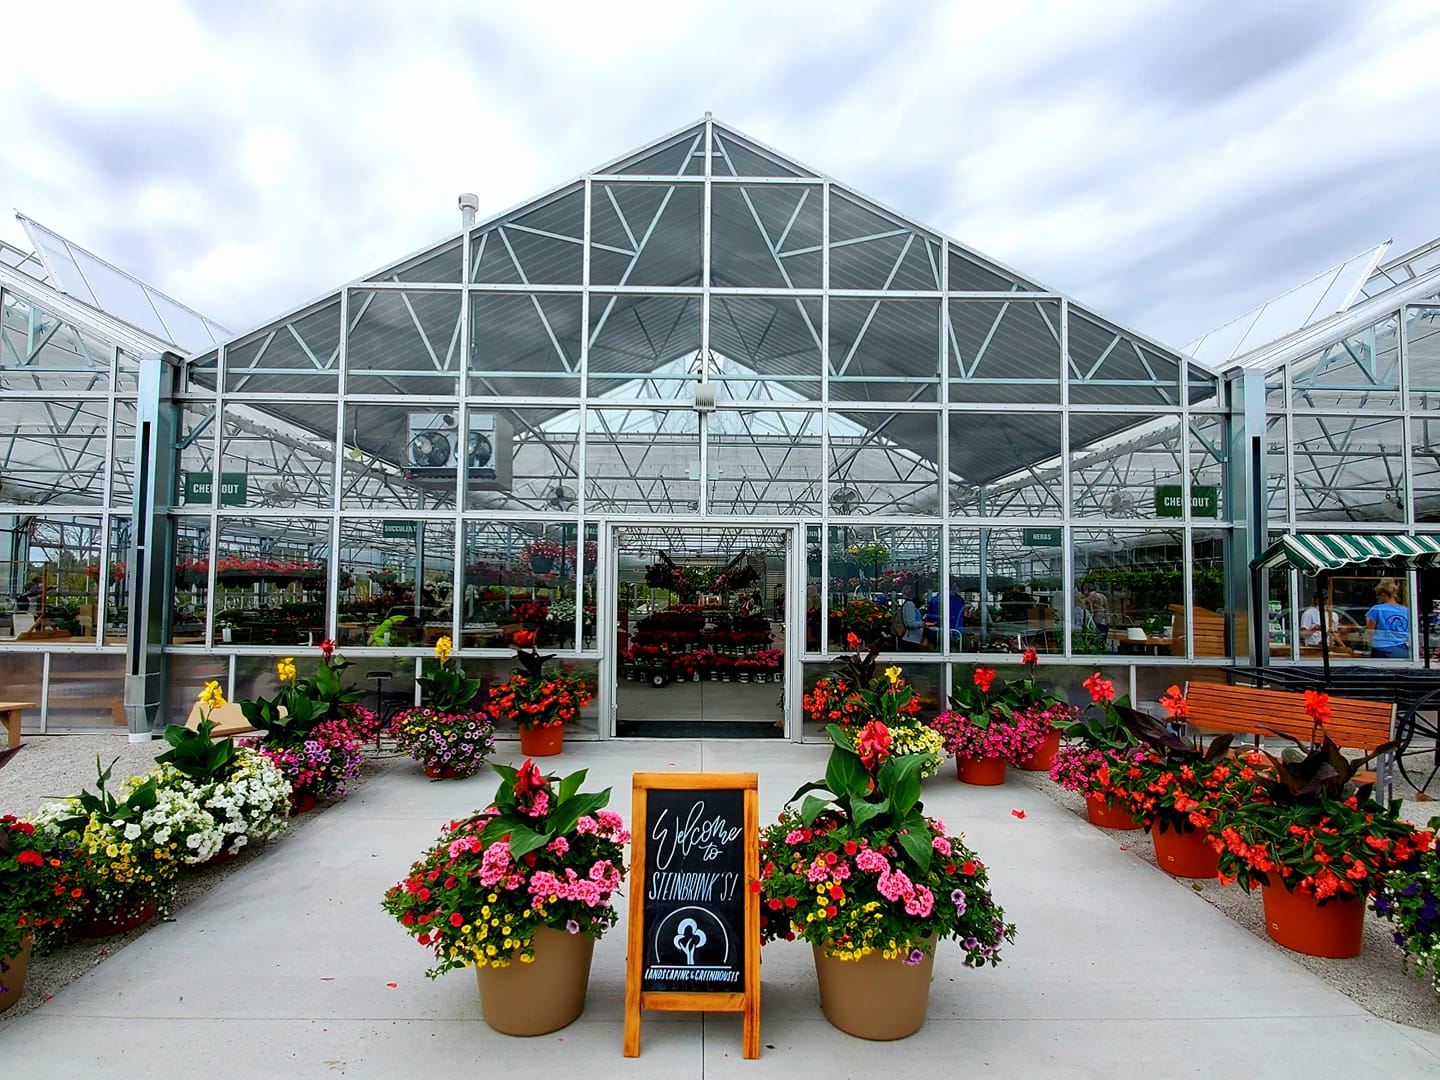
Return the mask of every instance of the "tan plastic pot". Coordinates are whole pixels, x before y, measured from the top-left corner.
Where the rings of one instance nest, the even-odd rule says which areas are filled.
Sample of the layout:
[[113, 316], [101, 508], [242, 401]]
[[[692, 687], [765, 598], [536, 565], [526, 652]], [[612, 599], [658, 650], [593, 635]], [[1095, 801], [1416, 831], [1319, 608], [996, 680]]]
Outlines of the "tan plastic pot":
[[14, 957], [3, 958], [4, 971], [0, 973], [0, 986], [6, 986], [10, 989], [0, 992], [0, 1012], [3, 1012], [18, 1002], [23, 993], [26, 979], [33, 940], [32, 936], [25, 936], [19, 954]]
[[480, 966], [476, 969], [483, 1016], [487, 1023], [499, 1033], [517, 1036], [535, 1036], [561, 1029], [579, 1017], [584, 1007], [594, 943], [589, 936], [540, 927], [535, 933], [535, 960], [527, 964], [515, 959], [505, 967]]
[[822, 1010], [827, 1020], [838, 1029], [856, 1037], [879, 1041], [897, 1040], [913, 1034], [924, 1024], [933, 969], [933, 951], [912, 967], [899, 958], [885, 959], [878, 953], [872, 953], [858, 960], [842, 960], [827, 956], [823, 946], [814, 945], [813, 952]]

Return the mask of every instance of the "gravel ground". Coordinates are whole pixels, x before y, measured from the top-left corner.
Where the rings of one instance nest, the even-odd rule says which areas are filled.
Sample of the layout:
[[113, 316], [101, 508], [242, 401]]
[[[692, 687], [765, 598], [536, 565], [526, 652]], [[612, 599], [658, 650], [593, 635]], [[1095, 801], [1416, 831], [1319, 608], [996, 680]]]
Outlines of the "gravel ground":
[[[1427, 980], [1407, 975], [1402, 968], [1400, 951], [1392, 944], [1389, 924], [1370, 913], [1366, 920], [1364, 949], [1359, 957], [1345, 961], [1303, 956], [1271, 942], [1265, 932], [1260, 897], [1216, 882], [1195, 882], [1192, 891], [1264, 941], [1380, 1018], [1440, 1033], [1440, 1006]], [[28, 736], [24, 749], [0, 770], [0, 813], [29, 814], [47, 797], [62, 796], [95, 784], [95, 754], [107, 765], [118, 756], [113, 778], [143, 773], [167, 744], [162, 741], [132, 744], [108, 735], [96, 736]], [[75, 942], [32, 963], [23, 998], [0, 1018], [0, 1024], [37, 1007], [62, 988], [145, 932], [143, 927], [124, 935], [95, 941]], [[231, 862], [183, 875], [173, 918], [192, 900], [225, 876], [242, 870], [259, 848], [247, 848]], [[1084, 817], [1083, 799], [1051, 782], [1045, 774], [1010, 770], [1008, 783], [1028, 786]], [[1117, 843], [1134, 857], [1156, 864], [1150, 839], [1142, 832], [1112, 832]], [[369, 751], [356, 786], [390, 768], [408, 764], [407, 757]], [[1402, 814], [1420, 825], [1440, 812], [1440, 802], [1405, 801]], [[302, 829], [328, 808], [324, 804], [290, 822], [290, 829]]]
[[[0, 768], [0, 812], [28, 816], [47, 798], [73, 794], [85, 788], [95, 790], [97, 753], [105, 767], [118, 757], [112, 773], [111, 787], [126, 777], [144, 773], [169, 744], [159, 740], [134, 744], [111, 735], [40, 736], [27, 734], [23, 749]], [[147, 931], [148, 925], [124, 934], [102, 939], [73, 941], [42, 957], [32, 959], [22, 999], [0, 1016], [1, 1025], [42, 1005], [51, 996]], [[184, 907], [220, 880], [243, 869], [264, 845], [246, 846], [233, 860], [213, 867], [192, 869], [180, 877], [172, 919], [179, 918]], [[408, 757], [368, 749], [360, 777], [350, 785], [352, 791], [374, 776], [393, 767], [411, 764]], [[302, 830], [334, 804], [321, 803], [313, 810], [290, 820], [287, 831]]]

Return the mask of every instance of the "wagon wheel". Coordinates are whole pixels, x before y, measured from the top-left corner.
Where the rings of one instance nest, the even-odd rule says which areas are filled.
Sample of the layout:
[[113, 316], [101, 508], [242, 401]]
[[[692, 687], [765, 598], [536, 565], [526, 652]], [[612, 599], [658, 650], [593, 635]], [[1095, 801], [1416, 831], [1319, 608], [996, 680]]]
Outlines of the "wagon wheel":
[[1401, 720], [1397, 733], [1396, 763], [1401, 774], [1419, 794], [1428, 794], [1428, 788], [1440, 772], [1440, 688], [1425, 694], [1412, 705]]

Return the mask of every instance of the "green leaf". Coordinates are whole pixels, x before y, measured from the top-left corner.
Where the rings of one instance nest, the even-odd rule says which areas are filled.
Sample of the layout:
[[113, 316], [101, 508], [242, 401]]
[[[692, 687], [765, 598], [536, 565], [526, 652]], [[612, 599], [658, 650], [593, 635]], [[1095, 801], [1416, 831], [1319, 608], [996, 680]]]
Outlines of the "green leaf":
[[869, 789], [870, 775], [856, 754], [847, 747], [837, 746], [832, 752], [827, 765], [825, 781], [830, 791], [839, 796], [852, 797], [864, 796]]
[[919, 829], [912, 827], [896, 833], [895, 841], [906, 853], [917, 868], [923, 873], [928, 871], [933, 852], [929, 828], [921, 818]]
[[[919, 802], [921, 791], [920, 779], [911, 772], [902, 775], [901, 779], [888, 792], [889, 800], [897, 817], [902, 817], [908, 814]], [[916, 757], [920, 755], [910, 755]]]
[[554, 832], [539, 833], [522, 824], [516, 824], [510, 830], [510, 851], [512, 858], [519, 858], [528, 853], [538, 849], [550, 842]]
[[579, 789], [587, 775], [588, 770], [582, 769], [563, 777], [559, 782], [558, 793], [558, 802], [563, 803], [570, 799]]
[[812, 781], [801, 786], [786, 802], [786, 806], [790, 806], [796, 802], [804, 795], [813, 791], [820, 791], [831, 792], [831, 790], [824, 782]]
[[812, 825], [816, 819], [830, 804], [828, 800], [823, 800], [813, 796], [807, 796], [802, 804], [800, 812], [801, 819], [807, 827]]
[[853, 825], [857, 830], [867, 822], [890, 810], [891, 806], [890, 800], [884, 798], [878, 802], [872, 802], [861, 800], [853, 803], [850, 810], [850, 815]]

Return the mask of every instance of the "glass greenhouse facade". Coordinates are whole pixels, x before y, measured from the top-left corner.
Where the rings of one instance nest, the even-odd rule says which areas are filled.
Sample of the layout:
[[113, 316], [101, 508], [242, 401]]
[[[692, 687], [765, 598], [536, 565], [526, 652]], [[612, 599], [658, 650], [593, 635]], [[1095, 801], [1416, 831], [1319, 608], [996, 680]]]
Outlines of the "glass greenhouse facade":
[[[240, 698], [271, 690], [275, 660], [333, 638], [379, 697], [413, 699], [415, 673], [444, 634], [474, 677], [504, 678], [516, 629], [538, 630], [543, 648], [597, 686], [581, 727], [599, 737], [654, 734], [700, 722], [714, 732], [804, 738], [800, 697], [853, 635], [880, 648], [933, 703], [976, 662], [1005, 666], [1036, 649], [1043, 680], [1070, 687], [1099, 665], [1145, 700], [1198, 671], [1254, 662], [1295, 640], [1304, 582], [1282, 572], [1253, 578], [1247, 566], [1274, 532], [1426, 530], [1440, 489], [1430, 415], [1440, 364], [1432, 337], [1439, 286], [1423, 259], [1338, 314], [1222, 365], [1188, 359], [708, 118], [642, 149], [243, 335], [166, 308], [132, 279], [129, 292], [51, 237], [35, 256], [1, 250], [0, 505], [0, 661], [9, 697], [40, 703], [26, 724], [51, 731], [127, 725], [134, 735], [180, 715], [210, 677]], [[902, 596], [913, 598], [924, 624], [897, 626]]]

